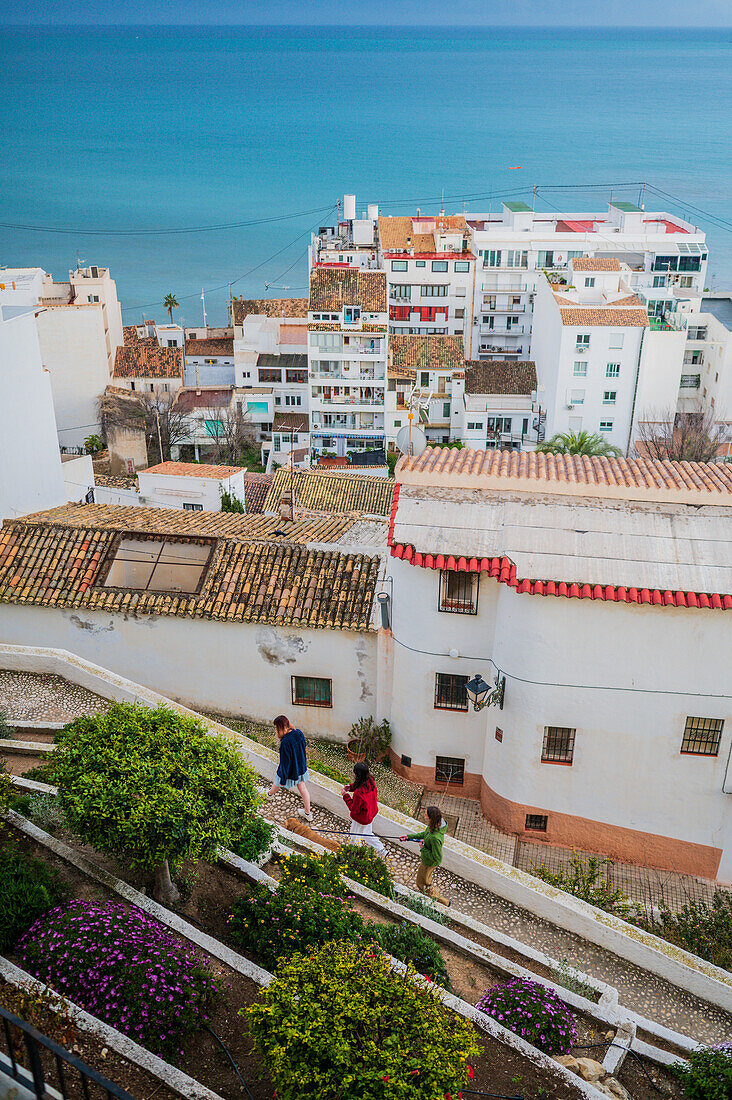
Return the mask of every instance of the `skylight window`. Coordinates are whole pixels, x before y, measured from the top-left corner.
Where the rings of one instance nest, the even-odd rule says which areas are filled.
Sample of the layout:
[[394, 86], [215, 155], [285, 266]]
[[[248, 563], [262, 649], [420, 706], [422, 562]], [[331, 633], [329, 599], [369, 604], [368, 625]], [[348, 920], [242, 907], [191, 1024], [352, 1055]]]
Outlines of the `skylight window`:
[[157, 592], [177, 592], [193, 594], [197, 591], [211, 553], [212, 545], [169, 539], [146, 539], [124, 538], [119, 542], [103, 586]]

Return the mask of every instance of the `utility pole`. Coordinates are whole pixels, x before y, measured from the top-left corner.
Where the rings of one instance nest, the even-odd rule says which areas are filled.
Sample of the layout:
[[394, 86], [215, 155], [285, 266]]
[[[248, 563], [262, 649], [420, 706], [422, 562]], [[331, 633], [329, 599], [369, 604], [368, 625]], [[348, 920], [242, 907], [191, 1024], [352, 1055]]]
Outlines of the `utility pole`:
[[161, 433], [160, 424], [159, 413], [159, 409], [156, 407], [155, 411], [157, 427], [158, 440], [159, 444], [160, 462], [162, 463], [164, 460], [162, 445]]
[[535, 183], [533, 186], [532, 208], [532, 212], [535, 212], [535, 203], [537, 186]]
[[202, 302], [203, 316], [203, 321], [204, 329], [207, 330], [207, 319], [205, 303], [205, 294], [202, 288], [201, 298]]

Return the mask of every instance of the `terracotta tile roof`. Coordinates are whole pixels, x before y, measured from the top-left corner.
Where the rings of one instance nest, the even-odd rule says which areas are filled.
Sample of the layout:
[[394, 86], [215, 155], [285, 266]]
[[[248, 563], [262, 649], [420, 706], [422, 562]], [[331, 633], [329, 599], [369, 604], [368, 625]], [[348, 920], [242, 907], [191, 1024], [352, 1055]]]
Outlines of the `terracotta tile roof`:
[[206, 356], [210, 357], [233, 356], [233, 337], [217, 337], [213, 338], [194, 340], [190, 339], [186, 341], [185, 352], [186, 356]]
[[211, 408], [228, 408], [231, 404], [233, 392], [232, 387], [201, 387], [197, 389], [192, 387], [190, 388], [181, 388], [177, 394], [175, 404], [176, 410], [185, 413], [198, 409], [203, 410]]
[[458, 335], [428, 335], [392, 334], [389, 339], [388, 373], [390, 377], [410, 373], [413, 378], [416, 370], [449, 370], [462, 369], [465, 364], [463, 338]]
[[[172, 615], [221, 621], [369, 631], [380, 558], [328, 550], [310, 550], [304, 545], [242, 542], [226, 537], [211, 540], [211, 558], [204, 568], [200, 590], [194, 594], [103, 587], [106, 569], [117, 549], [120, 533], [114, 529], [45, 524], [40, 516], [34, 522], [6, 523], [0, 532], [0, 602], [68, 608], [81, 608], [120, 614]], [[206, 544], [209, 538], [194, 531], [188, 540]]]
[[[382, 252], [412, 252], [416, 254], [433, 253], [437, 254], [437, 246], [434, 232], [457, 231], [467, 232], [467, 222], [463, 215], [438, 216], [426, 216], [414, 217], [410, 216], [383, 216], [379, 218], [379, 238]], [[424, 231], [424, 225], [434, 221], [434, 230]], [[455, 253], [456, 259], [459, 254]]]
[[615, 300], [611, 303], [613, 307], [637, 307], [645, 309], [645, 306], [642, 300], [635, 294], [631, 294], [631, 295], [621, 298]]
[[246, 300], [241, 298], [232, 298], [233, 323], [237, 325], [243, 324], [245, 318], [250, 315], [262, 315], [274, 318], [281, 317], [306, 319], [308, 310], [308, 298], [289, 298]]
[[315, 322], [310, 322], [307, 327], [309, 331], [339, 331], [340, 327], [338, 323]]
[[244, 476], [244, 493], [246, 513], [250, 515], [262, 513], [265, 500], [273, 479], [273, 474], [247, 472]]
[[732, 464], [664, 461], [648, 459], [607, 458], [508, 451], [461, 449], [430, 447], [417, 458], [402, 457], [397, 467], [398, 482], [425, 485], [452, 485], [464, 488], [500, 488], [538, 492], [596, 496], [612, 496], [627, 499], [698, 503], [732, 506]]
[[288, 353], [280, 355], [276, 355], [267, 353], [258, 354], [257, 363], [258, 367], [286, 368], [295, 369], [307, 369], [308, 363], [308, 358], [306, 353]]
[[387, 312], [386, 273], [382, 271], [370, 271], [352, 268], [318, 268], [311, 271], [310, 282], [309, 311], [340, 311], [344, 305], [356, 305], [366, 312]]
[[649, 327], [648, 313], [643, 309], [621, 309], [610, 307], [596, 307], [582, 308], [560, 308], [562, 324], [566, 326], [592, 327], [601, 326], [630, 327]]
[[529, 395], [537, 388], [536, 364], [532, 361], [494, 361], [470, 361], [466, 363], [465, 378], [465, 392], [469, 394], [484, 394]]
[[137, 489], [137, 481], [136, 477], [120, 475], [100, 474], [95, 471], [95, 484], [98, 486], [119, 489]]
[[183, 348], [162, 348], [154, 341], [140, 341], [136, 343], [122, 345], [116, 349], [113, 377], [148, 378], [179, 378], [182, 382], [184, 373]]
[[150, 336], [140, 337], [137, 330], [137, 326], [123, 326], [123, 337], [124, 345], [128, 346], [141, 343], [148, 343], [157, 344], [156, 337]]
[[274, 417], [272, 430], [276, 432], [291, 431], [309, 432], [310, 429], [308, 412], [275, 412]]
[[[127, 505], [79, 504], [74, 503], [22, 517], [22, 523], [51, 527], [58, 526], [132, 533], [136, 532], [209, 537], [222, 537], [239, 542], [261, 541], [275, 538], [277, 542], [301, 543], [312, 542], [333, 542], [341, 538], [354, 524], [354, 516], [343, 513], [322, 516], [306, 515], [292, 523], [281, 520], [278, 515], [243, 515], [238, 513], [195, 511]], [[280, 536], [274, 536], [275, 531], [285, 532]]]
[[225, 465], [213, 465], [191, 462], [184, 462], [166, 461], [139, 471], [143, 474], [158, 474], [168, 476], [195, 477], [207, 479], [217, 479], [222, 480], [230, 477], [235, 474], [245, 470], [245, 467]]
[[580, 272], [621, 272], [621, 267], [620, 262], [615, 258], [609, 258], [584, 256], [582, 257], [575, 257], [571, 262], [574, 270]]
[[[338, 470], [328, 472], [295, 470], [293, 477], [296, 506], [322, 513], [357, 512], [369, 515], [388, 516], [391, 508], [395, 482], [387, 478], [364, 475], [347, 475]], [[278, 511], [283, 494], [290, 492], [292, 472], [288, 468], [275, 471], [274, 480], [264, 506], [264, 511]]]

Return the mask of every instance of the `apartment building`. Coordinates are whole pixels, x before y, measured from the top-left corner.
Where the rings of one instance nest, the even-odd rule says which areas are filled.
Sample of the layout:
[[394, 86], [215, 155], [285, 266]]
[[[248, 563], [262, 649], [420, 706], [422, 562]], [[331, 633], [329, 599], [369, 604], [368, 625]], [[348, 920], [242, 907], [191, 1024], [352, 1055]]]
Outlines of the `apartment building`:
[[356, 195], [346, 193], [343, 204], [343, 216], [335, 225], [319, 227], [318, 232], [312, 234], [308, 257], [309, 271], [318, 266], [356, 267], [367, 270], [379, 269], [378, 245], [377, 240], [379, 211], [376, 204], [369, 205], [360, 218], [356, 218]]
[[469, 359], [526, 357], [530, 347], [535, 296], [544, 272], [560, 286], [566, 284], [571, 259], [586, 256], [618, 260], [629, 268], [628, 287], [644, 298], [651, 316], [662, 319], [665, 313], [675, 311], [681, 303], [701, 293], [705, 285], [707, 258], [705, 233], [693, 224], [665, 212], [648, 212], [629, 202], [609, 202], [607, 212], [555, 213], [536, 212], [523, 202], [503, 202], [499, 214], [467, 215], [471, 233], [471, 247], [476, 256], [476, 290], [472, 324], [466, 344], [466, 355]]
[[0, 269], [0, 304], [36, 306], [36, 322], [43, 365], [50, 375], [58, 435], [61, 446], [69, 448], [81, 446], [87, 437], [100, 431], [98, 400], [109, 381], [113, 370], [116, 350], [123, 342], [121, 310], [114, 281], [106, 267], [89, 266], [70, 271], [68, 280], [57, 281], [41, 268]]
[[387, 283], [385, 272], [356, 268], [318, 267], [311, 270], [308, 309], [308, 369], [310, 388], [310, 443], [312, 455], [333, 454], [343, 457], [350, 451], [383, 450], [385, 446], [385, 423], [384, 412], [388, 347]]
[[408, 424], [409, 403], [414, 395], [415, 424], [419, 424], [431, 442], [447, 443], [454, 437], [452, 396], [454, 377], [465, 369], [462, 336], [402, 334], [389, 335], [388, 365], [385, 415], [387, 448], [394, 451], [398, 431]]
[[531, 450], [543, 439], [544, 420], [538, 402], [536, 364], [532, 361], [491, 361], [466, 361], [463, 372], [455, 372], [452, 382], [453, 438], [459, 439], [468, 447], [479, 450], [491, 448], [509, 450]]
[[224, 336], [214, 337], [198, 336], [194, 339], [189, 337], [185, 342], [185, 385], [235, 385], [235, 377], [233, 336]]
[[636, 423], [655, 409], [675, 409], [680, 387], [686, 339], [686, 315], [679, 309], [661, 317], [650, 315], [647, 302], [631, 291], [629, 266], [614, 258], [580, 257], [571, 259], [568, 267], [569, 285], [559, 287], [544, 277], [539, 281], [536, 294], [531, 352], [542, 388], [538, 394], [546, 416], [546, 437], [559, 432], [598, 432], [625, 454], [632, 445]]
[[697, 413], [702, 412], [709, 413], [715, 422], [725, 425], [725, 432], [720, 454], [732, 455], [732, 295], [728, 292], [707, 294], [691, 303], [686, 314], [687, 328], [678, 406], [680, 412]]
[[139, 393], [152, 393], [156, 391], [173, 394], [184, 385], [184, 350], [178, 345], [160, 347], [153, 322], [148, 326], [125, 326], [123, 332], [123, 344], [116, 349], [112, 378], [115, 386]]

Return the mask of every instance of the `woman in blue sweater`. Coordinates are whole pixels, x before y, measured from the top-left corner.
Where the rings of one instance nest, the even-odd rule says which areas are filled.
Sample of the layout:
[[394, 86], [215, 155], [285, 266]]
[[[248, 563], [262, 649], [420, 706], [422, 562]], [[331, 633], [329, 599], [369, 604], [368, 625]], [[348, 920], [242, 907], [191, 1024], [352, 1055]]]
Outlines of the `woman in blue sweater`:
[[288, 718], [282, 714], [274, 719], [275, 732], [279, 741], [279, 764], [274, 782], [267, 793], [268, 797], [272, 796], [278, 788], [292, 789], [296, 787], [303, 801], [303, 807], [298, 810], [298, 815], [309, 821], [313, 820], [310, 797], [306, 782], [309, 778], [306, 755], [306, 742], [301, 730], [293, 728]]

